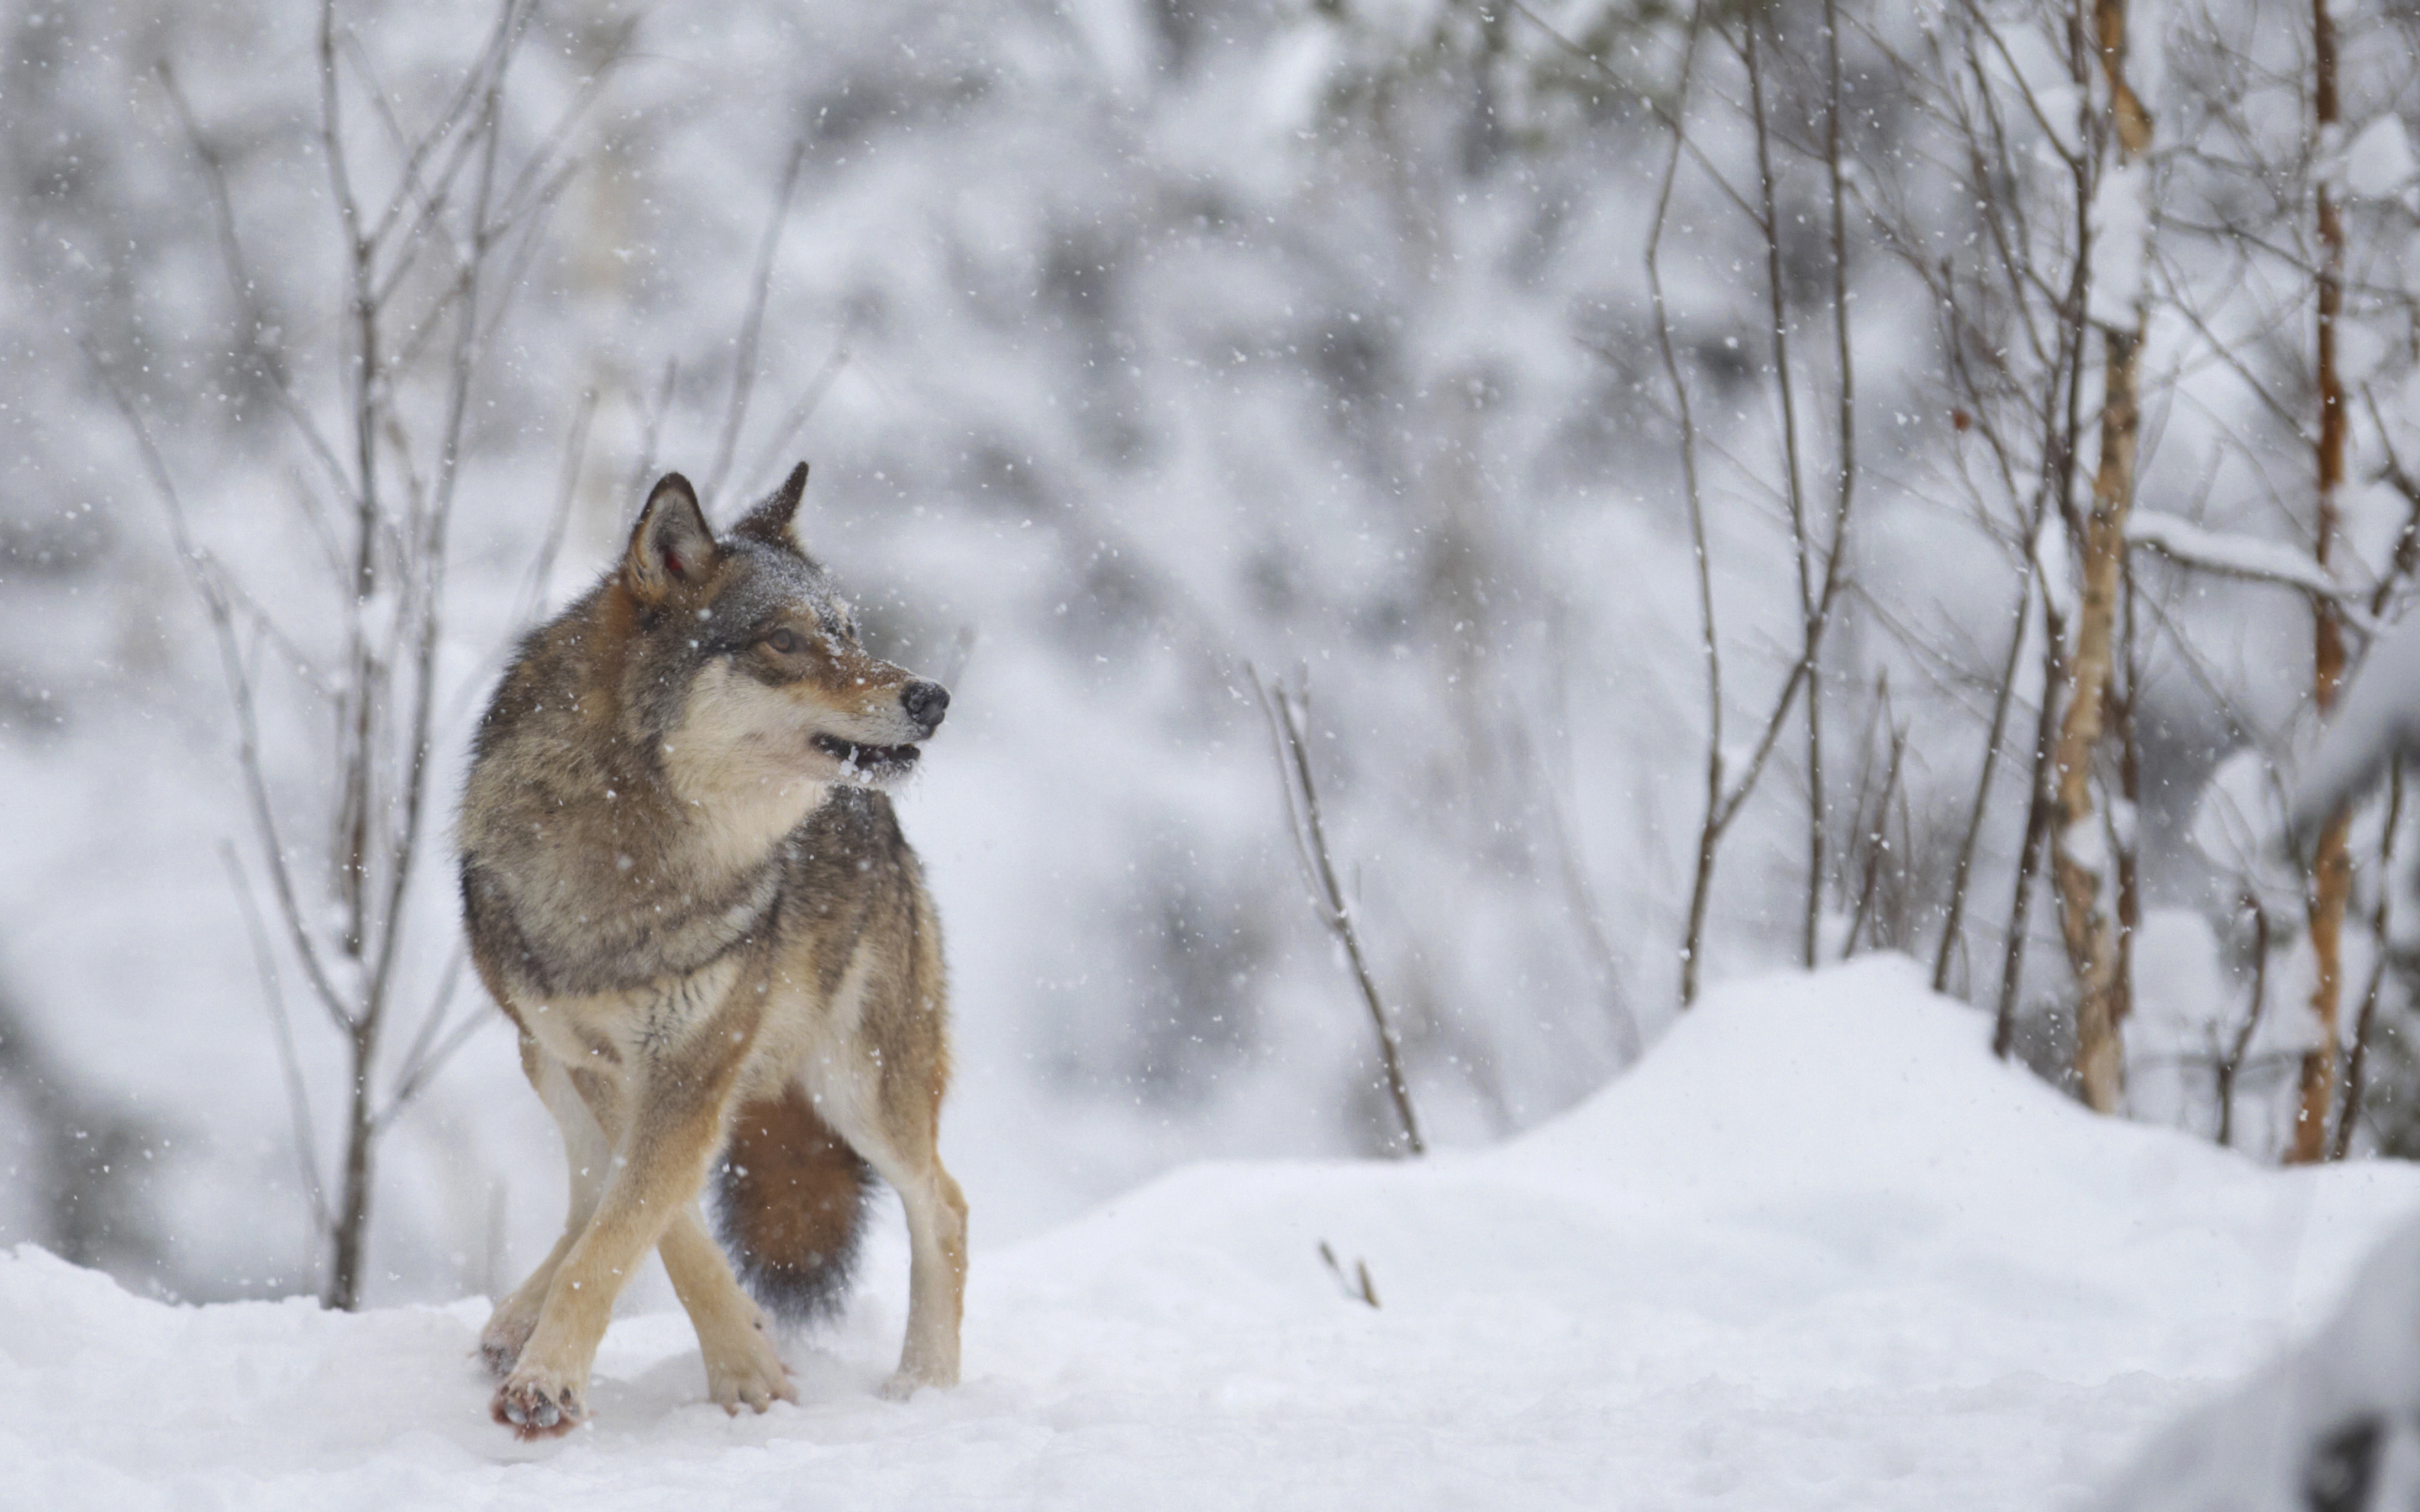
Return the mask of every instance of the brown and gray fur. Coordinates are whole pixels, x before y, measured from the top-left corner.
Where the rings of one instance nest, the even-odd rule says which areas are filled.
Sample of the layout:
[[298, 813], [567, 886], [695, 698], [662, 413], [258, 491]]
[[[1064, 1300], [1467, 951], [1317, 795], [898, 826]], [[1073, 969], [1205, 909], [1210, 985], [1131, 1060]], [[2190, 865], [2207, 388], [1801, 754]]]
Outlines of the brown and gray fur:
[[[490, 1318], [481, 1349], [501, 1380], [492, 1414], [525, 1438], [565, 1432], [583, 1417], [589, 1371], [616, 1294], [653, 1246], [698, 1331], [712, 1398], [731, 1410], [795, 1398], [758, 1304], [792, 1316], [830, 1309], [845, 1289], [871, 1171], [901, 1193], [911, 1242], [911, 1303], [893, 1396], [957, 1380], [967, 1205], [937, 1155], [938, 1113], [948, 1075], [943, 969], [937, 916], [882, 787], [907, 775], [947, 708], [946, 691], [861, 650], [848, 606], [793, 535], [805, 466], [720, 540], [678, 473], [657, 484], [617, 567], [523, 644], [479, 726], [460, 824], [462, 893], [473, 959], [488, 988], [519, 1028], [522, 1068], [562, 1130], [570, 1170], [569, 1217], [554, 1250]], [[695, 1198], [718, 1167], [724, 1254], [704, 1226]]]

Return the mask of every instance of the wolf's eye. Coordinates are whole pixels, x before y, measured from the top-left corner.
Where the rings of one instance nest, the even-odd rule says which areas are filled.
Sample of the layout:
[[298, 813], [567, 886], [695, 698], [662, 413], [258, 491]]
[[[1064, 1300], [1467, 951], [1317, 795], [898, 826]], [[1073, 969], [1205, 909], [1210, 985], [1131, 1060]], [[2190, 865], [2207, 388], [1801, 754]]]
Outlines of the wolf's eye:
[[764, 637], [764, 643], [775, 653], [783, 655], [793, 655], [804, 649], [804, 642], [797, 633], [788, 627], [778, 627]]

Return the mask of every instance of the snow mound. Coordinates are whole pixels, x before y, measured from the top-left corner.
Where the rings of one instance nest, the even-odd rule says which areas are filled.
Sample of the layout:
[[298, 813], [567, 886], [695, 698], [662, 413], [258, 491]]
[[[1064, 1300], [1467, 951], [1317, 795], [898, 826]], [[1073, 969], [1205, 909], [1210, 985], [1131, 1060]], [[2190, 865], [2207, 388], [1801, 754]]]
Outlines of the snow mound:
[[[1221, 1163], [1183, 1169], [1041, 1239], [976, 1254], [966, 1322], [967, 1384], [894, 1405], [871, 1395], [896, 1348], [904, 1265], [877, 1256], [874, 1286], [833, 1336], [788, 1344], [801, 1404], [733, 1419], [706, 1404], [693, 1337], [677, 1313], [618, 1319], [600, 1356], [592, 1425], [564, 1442], [522, 1447], [485, 1420], [486, 1384], [469, 1359], [486, 1303], [330, 1316], [302, 1302], [181, 1307], [143, 1301], [35, 1250], [0, 1258], [0, 1505], [60, 1508], [651, 1507], [699, 1495], [719, 1508], [956, 1504], [1057, 1506], [2037, 1507], [2073, 1502], [2107, 1478], [2149, 1430], [2310, 1327], [2342, 1289], [2361, 1252], [2420, 1205], [2420, 1181], [2398, 1166], [2268, 1173], [2183, 1135], [2094, 1118], [1987, 1054], [1981, 1017], [1928, 994], [1911, 964], [1885, 957], [1822, 973], [1738, 982], [1709, 995], [1634, 1073], [1554, 1124], [1497, 1149], [1412, 1164]], [[1366, 1267], [1378, 1307], [1349, 1292], [1344, 1275]]]
[[2318, 1335], [2263, 1369], [2242, 1388], [2162, 1433], [2100, 1504], [2109, 1512], [2304, 1512], [2309, 1509], [2409, 1508], [2420, 1504], [2420, 1225], [2413, 1224], [2382, 1243], [2364, 1266], [2344, 1306]]

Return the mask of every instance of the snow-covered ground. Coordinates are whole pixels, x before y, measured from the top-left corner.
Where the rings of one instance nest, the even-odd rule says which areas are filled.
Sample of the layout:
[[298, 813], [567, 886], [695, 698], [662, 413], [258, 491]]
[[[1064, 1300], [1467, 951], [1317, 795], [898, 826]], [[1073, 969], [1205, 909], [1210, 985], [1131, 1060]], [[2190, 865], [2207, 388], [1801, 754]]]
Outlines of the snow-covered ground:
[[[486, 1420], [487, 1385], [469, 1357], [486, 1302], [330, 1316], [305, 1301], [171, 1307], [27, 1248], [0, 1260], [0, 1507], [90, 1508], [1053, 1506], [1983, 1508], [2064, 1506], [2109, 1482], [2149, 1431], [2318, 1326], [2368, 1246], [2420, 1206], [2420, 1174], [2383, 1162], [2280, 1174], [2180, 1134], [2091, 1116], [1986, 1053], [1980, 1016], [1929, 994], [1903, 959], [1876, 958], [1812, 977], [1761, 978], [1714, 992], [1627, 1077], [1560, 1120], [1497, 1149], [1409, 1165], [1245, 1162], [1186, 1167], [1042, 1237], [985, 1249], [980, 1189], [963, 1386], [895, 1406], [873, 1396], [897, 1345], [906, 1268], [894, 1246], [869, 1256], [869, 1286], [835, 1333], [788, 1345], [801, 1402], [734, 1420], [706, 1403], [694, 1339], [677, 1312], [618, 1320], [600, 1357], [593, 1424], [565, 1441], [523, 1447]], [[1320, 1256], [1324, 1242], [1347, 1273], [1365, 1263], [1380, 1307], [1351, 1297]]]

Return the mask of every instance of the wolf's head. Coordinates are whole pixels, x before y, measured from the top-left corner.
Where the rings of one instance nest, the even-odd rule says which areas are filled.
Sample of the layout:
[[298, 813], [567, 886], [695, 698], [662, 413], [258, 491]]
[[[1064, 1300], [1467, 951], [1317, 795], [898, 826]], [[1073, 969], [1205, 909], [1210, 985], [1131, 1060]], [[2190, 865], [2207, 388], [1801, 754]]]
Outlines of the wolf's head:
[[913, 771], [921, 743], [939, 729], [950, 700], [946, 688], [868, 654], [860, 644], [856, 618], [827, 573], [804, 551], [794, 528], [809, 469], [800, 463], [783, 486], [719, 538], [712, 534], [689, 481], [672, 472], [657, 483], [629, 539], [626, 556], [607, 592], [624, 598], [644, 651], [628, 664], [625, 700], [651, 736], [659, 740], [665, 771], [682, 799], [709, 810], [789, 804], [830, 782], [884, 788]]

